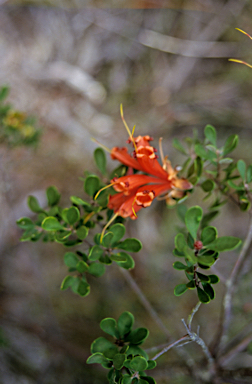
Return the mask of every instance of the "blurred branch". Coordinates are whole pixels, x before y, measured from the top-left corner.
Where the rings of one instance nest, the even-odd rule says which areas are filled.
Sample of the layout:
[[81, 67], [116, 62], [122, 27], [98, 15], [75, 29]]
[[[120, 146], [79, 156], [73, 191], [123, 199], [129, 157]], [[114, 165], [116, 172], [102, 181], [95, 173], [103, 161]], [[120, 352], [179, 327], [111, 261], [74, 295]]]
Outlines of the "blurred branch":
[[233, 55], [237, 48], [237, 43], [226, 42], [194, 41], [190, 40], [186, 40], [165, 35], [157, 32], [145, 29], [146, 30], [141, 31], [138, 40], [140, 43], [151, 48], [157, 49], [164, 52], [170, 53], [187, 57], [207, 57], [222, 58], [229, 57]]
[[243, 351], [249, 344], [252, 340], [252, 334], [251, 334], [248, 336], [232, 349], [226, 354], [219, 359], [218, 362], [219, 365], [222, 366], [226, 364], [238, 353]]
[[118, 268], [123, 275], [126, 281], [137, 295], [140, 301], [144, 307], [158, 326], [167, 337], [168, 339], [172, 337], [169, 331], [163, 323], [156, 311], [150, 303], [140, 288], [131, 275], [128, 271], [122, 268]]
[[250, 214], [250, 222], [248, 232], [242, 248], [237, 260], [233, 268], [229, 278], [226, 282], [226, 292], [223, 301], [224, 310], [223, 317], [221, 325], [221, 331], [219, 337], [218, 336], [219, 341], [218, 346], [219, 352], [220, 354], [223, 349], [226, 342], [228, 329], [231, 320], [232, 312], [232, 301], [234, 293], [237, 287], [237, 282], [247, 256], [247, 252], [251, 244], [252, 238], [252, 214]]

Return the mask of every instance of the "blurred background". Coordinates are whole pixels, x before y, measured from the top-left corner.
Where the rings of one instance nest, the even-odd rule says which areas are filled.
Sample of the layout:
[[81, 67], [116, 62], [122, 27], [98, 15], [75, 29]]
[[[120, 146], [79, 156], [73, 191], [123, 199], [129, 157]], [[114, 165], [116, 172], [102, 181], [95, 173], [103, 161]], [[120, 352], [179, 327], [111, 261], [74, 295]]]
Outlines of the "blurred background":
[[[95, 139], [110, 148], [124, 145], [127, 135], [120, 117], [119, 106], [123, 102], [126, 121], [130, 127], [136, 125], [136, 134], [148, 134], [154, 137], [154, 146], [158, 148], [158, 138], [163, 136], [163, 148], [174, 166], [183, 163], [184, 159], [172, 146], [172, 137], [182, 139], [192, 135], [195, 128], [202, 137], [205, 124], [211, 124], [217, 128], [220, 146], [227, 136], [234, 133], [240, 135], [240, 143], [233, 156], [251, 163], [252, 117], [251, 99], [252, 83], [252, 69], [229, 61], [230, 56], [252, 63], [252, 41], [234, 28], [239, 27], [252, 35], [252, 2], [243, 0], [197, 0], [171, 1], [167, 0], [105, 1], [53, 1], [1, 1], [0, 6], [0, 85], [10, 85], [9, 101], [18, 109], [36, 117], [43, 133], [37, 149], [21, 148], [10, 149], [1, 145], [0, 246], [0, 317], [1, 335], [0, 384], [55, 384], [99, 384], [105, 382], [106, 371], [95, 365], [87, 366], [85, 362], [90, 353], [90, 344], [96, 338], [103, 335], [98, 323], [105, 317], [118, 317], [125, 310], [134, 312], [137, 326], [150, 327], [151, 333], [145, 344], [146, 348], [166, 342], [166, 338], [150, 317], [115, 265], [108, 267], [105, 275], [91, 281], [91, 294], [84, 299], [68, 291], [60, 292], [60, 284], [67, 271], [63, 262], [64, 248], [59, 244], [19, 243], [21, 233], [15, 225], [17, 219], [31, 214], [26, 205], [27, 196], [33, 194], [45, 205], [45, 188], [55, 184], [62, 195], [63, 205], [70, 206], [69, 196], [74, 195], [85, 198], [81, 178], [85, 170], [97, 172], [94, 165], [92, 154], [97, 145], [90, 138]], [[135, 256], [136, 267], [132, 274], [175, 339], [185, 334], [180, 318], [186, 318], [197, 301], [196, 294], [188, 293], [177, 299], [173, 294], [174, 287], [184, 275], [172, 268], [175, 258], [172, 254], [174, 238], [179, 221], [174, 210], [168, 210], [162, 202], [156, 202], [151, 208], [141, 211], [138, 221], [127, 221], [128, 235], [139, 238], [144, 244], [142, 251]], [[208, 344], [212, 341], [220, 316], [221, 301], [225, 281], [235, 260], [235, 254], [224, 255], [216, 267], [221, 273], [222, 280], [217, 287], [217, 300], [202, 307], [195, 317], [195, 324], [201, 325], [201, 335]], [[217, 226], [220, 235], [246, 236], [248, 216], [229, 203], [213, 224]], [[181, 366], [176, 354], [171, 351], [160, 360], [159, 368], [152, 372], [158, 383], [190, 383], [190, 374]], [[236, 317], [231, 328], [234, 335], [252, 317], [250, 264], [235, 299]], [[199, 191], [187, 201], [189, 207], [201, 202], [203, 195]], [[197, 359], [202, 354], [197, 344], [184, 347]], [[252, 366], [251, 355], [240, 355], [241, 366]], [[109, 170], [117, 165], [108, 160]]]

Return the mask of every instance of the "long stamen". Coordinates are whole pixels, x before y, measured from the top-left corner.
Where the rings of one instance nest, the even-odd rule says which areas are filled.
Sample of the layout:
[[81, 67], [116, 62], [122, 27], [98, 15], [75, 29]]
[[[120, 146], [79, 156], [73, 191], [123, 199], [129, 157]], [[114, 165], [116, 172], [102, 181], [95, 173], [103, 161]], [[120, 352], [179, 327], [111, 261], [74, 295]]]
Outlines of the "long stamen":
[[107, 223], [103, 229], [101, 233], [100, 242], [101, 244], [102, 242], [102, 240], [104, 236], [104, 234], [106, 230], [115, 219], [117, 218], [118, 214], [119, 213], [115, 213], [115, 214]]
[[166, 164], [164, 155], [162, 147], [162, 142], [163, 138], [161, 136], [159, 139], [159, 148], [160, 156], [163, 166], [164, 170], [166, 168]]
[[231, 61], [243, 64], [251, 68], [252, 68], [252, 65], [251, 65], [246, 62], [240, 60], [234, 59], [228, 59], [228, 61]]
[[136, 195], [132, 204], [132, 211], [135, 217], [137, 218], [137, 215], [133, 207], [137, 198], [137, 197]]
[[234, 28], [237, 30], [248, 36], [251, 40], [252, 38], [249, 34], [242, 30], [238, 28]]
[[116, 183], [114, 182], [100, 189], [96, 194], [94, 198], [94, 200], [96, 200], [101, 192], [106, 189], [114, 185]]
[[105, 150], [110, 153], [111, 153], [111, 150], [103, 144], [101, 143], [96, 139], [95, 138], [91, 138], [91, 142], [92, 141], [98, 144]]
[[123, 111], [123, 107], [121, 103], [120, 105], [120, 110], [121, 118], [126, 129], [133, 144], [136, 151], [137, 153], [137, 148], [133, 137], [133, 133], [135, 129], [135, 126], [133, 127], [132, 134], [124, 118]]

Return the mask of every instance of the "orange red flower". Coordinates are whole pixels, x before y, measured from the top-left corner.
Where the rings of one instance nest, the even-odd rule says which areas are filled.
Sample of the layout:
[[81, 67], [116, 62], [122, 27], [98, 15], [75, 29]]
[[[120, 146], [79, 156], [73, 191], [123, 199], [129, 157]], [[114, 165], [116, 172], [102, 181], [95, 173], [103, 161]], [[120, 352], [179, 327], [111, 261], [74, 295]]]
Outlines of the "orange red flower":
[[[157, 159], [157, 151], [149, 142], [153, 140], [149, 135], [133, 137], [123, 117], [122, 108], [121, 111], [122, 118], [130, 137], [127, 142], [132, 144], [134, 149], [131, 155], [126, 147], [114, 147], [111, 151], [111, 159], [120, 161], [123, 164], [129, 167], [130, 172], [125, 176], [112, 179], [111, 184], [116, 192], [119, 193], [110, 196], [108, 206], [108, 208], [112, 209], [116, 214], [125, 218], [130, 216], [133, 220], [137, 218], [137, 213], [141, 208], [145, 208], [151, 205], [152, 201], [157, 197], [160, 199], [165, 199], [168, 205], [172, 205], [176, 204], [176, 199], [182, 198], [187, 190], [192, 189], [192, 185], [187, 179], [177, 177], [178, 169], [172, 167], [170, 161], [164, 157], [161, 150], [161, 158], [164, 166], [161, 166]], [[132, 169], [142, 172], [133, 174]]]

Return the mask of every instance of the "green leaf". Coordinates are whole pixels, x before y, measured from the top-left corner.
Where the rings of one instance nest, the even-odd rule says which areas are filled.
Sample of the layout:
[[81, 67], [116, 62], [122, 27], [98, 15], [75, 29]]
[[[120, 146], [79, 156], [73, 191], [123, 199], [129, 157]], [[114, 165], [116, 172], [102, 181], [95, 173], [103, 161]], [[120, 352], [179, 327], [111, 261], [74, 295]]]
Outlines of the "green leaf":
[[65, 253], [64, 257], [64, 261], [65, 265], [69, 267], [70, 268], [76, 268], [77, 263], [79, 262], [79, 258], [75, 253], [71, 252], [66, 252], [68, 253]]
[[125, 341], [128, 341], [133, 344], [136, 345], [141, 343], [148, 337], [149, 333], [148, 329], [146, 328], [138, 328], [134, 330], [130, 332], [130, 333], [125, 339]]
[[207, 125], [204, 130], [205, 137], [210, 141], [212, 145], [216, 147], [216, 131], [214, 127], [210, 125]]
[[27, 203], [27, 204], [31, 211], [37, 213], [44, 212], [42, 208], [40, 206], [38, 201], [36, 197], [32, 196], [28, 196]]
[[234, 135], [229, 136], [225, 143], [223, 150], [223, 155], [224, 157], [229, 153], [233, 151], [236, 147], [238, 143], [238, 135], [232, 134]]
[[94, 152], [94, 156], [95, 162], [98, 168], [103, 175], [107, 174], [106, 173], [106, 156], [104, 150], [101, 148], [96, 148], [96, 150]]
[[59, 201], [61, 196], [58, 190], [55, 186], [51, 186], [47, 188], [46, 192], [48, 204], [48, 206], [52, 207], [58, 204]]
[[70, 275], [66, 276], [63, 280], [61, 284], [61, 290], [65, 290], [70, 287], [72, 286], [72, 285], [75, 281], [75, 280], [74, 276], [68, 276]]
[[118, 350], [117, 346], [103, 337], [100, 337], [95, 340], [94, 341], [91, 346], [91, 353], [94, 353], [99, 352], [103, 353], [105, 357], [109, 358], [113, 358], [118, 352]]
[[174, 138], [172, 142], [173, 147], [185, 155], [187, 155], [187, 151], [186, 150], [181, 143], [177, 138]]
[[197, 287], [197, 291], [199, 300], [203, 303], [208, 303], [210, 302], [210, 298], [206, 292], [199, 287]]
[[107, 248], [110, 248], [112, 241], [113, 237], [113, 233], [109, 232], [108, 232], [103, 236], [102, 241], [102, 245]]
[[173, 263], [173, 268], [177, 270], [186, 270], [188, 267], [182, 263], [180, 262], [177, 262]]
[[113, 359], [113, 364], [115, 369], [119, 370], [123, 367], [124, 363], [125, 359], [126, 361], [126, 355], [124, 354], [119, 354], [121, 353], [117, 354], [116, 354]]
[[207, 248], [213, 250], [220, 252], [228, 251], [232, 250], [236, 248], [241, 244], [241, 240], [239, 238], [231, 236], [224, 236], [218, 238], [210, 244], [208, 244]]
[[246, 162], [245, 164], [244, 160], [240, 159], [241, 160], [238, 160], [237, 164], [237, 168], [240, 174], [243, 181], [244, 182], [246, 182]]
[[83, 226], [79, 227], [76, 231], [77, 236], [80, 240], [84, 240], [87, 237], [89, 229], [87, 227]]
[[186, 287], [191, 290], [196, 288], [196, 284], [194, 280], [192, 279], [193, 280], [189, 281], [190, 282], [186, 284]]
[[215, 284], [219, 282], [220, 280], [218, 276], [214, 275], [209, 275], [208, 277], [210, 278], [210, 282], [211, 284]]
[[148, 367], [147, 368], [148, 370], [153, 369], [156, 367], [157, 363], [155, 360], [148, 360]]
[[55, 231], [59, 230], [64, 229], [64, 228], [55, 217], [48, 217], [44, 219], [41, 225], [44, 230], [49, 231]]
[[[234, 160], [231, 158], [223, 158], [219, 160], [219, 164], [229, 164], [233, 163]], [[226, 172], [226, 169], [225, 170]]]
[[126, 258], [124, 254], [111, 254], [110, 256], [111, 260], [116, 261], [122, 262], [126, 262], [127, 260], [127, 256]]
[[217, 237], [218, 233], [216, 228], [212, 226], [209, 226], [204, 228], [201, 234], [201, 240], [204, 246], [205, 246], [213, 242]]
[[201, 185], [201, 189], [202, 187], [203, 191], [207, 192], [211, 192], [215, 187], [215, 183], [210, 179], [205, 180]]
[[145, 358], [141, 356], [136, 356], [131, 360], [130, 365], [131, 369], [133, 369], [135, 371], [143, 371], [147, 369], [148, 365], [148, 364]]
[[181, 222], [185, 223], [185, 216], [187, 209], [187, 207], [183, 204], [177, 204], [177, 211], [179, 218], [183, 221]]
[[[121, 256], [125, 258], [126, 258], [126, 263], [125, 261], [121, 262], [115, 260], [119, 266], [124, 268], [125, 269], [133, 269], [135, 265], [135, 263], [132, 257], [128, 254], [124, 252], [120, 252], [116, 254], [120, 256]], [[116, 255], [115, 253], [114, 256]]]
[[185, 255], [190, 262], [194, 264], [197, 263], [197, 256], [196, 258], [195, 254], [194, 250], [193, 250], [188, 247], [187, 247], [184, 249]]
[[129, 375], [124, 375], [122, 379], [121, 384], [131, 384], [132, 380], [131, 376]]
[[176, 235], [175, 240], [175, 246], [179, 252], [183, 252], [185, 248], [186, 246], [187, 248], [187, 243], [185, 237], [182, 233], [180, 233]]
[[65, 243], [67, 239], [72, 233], [73, 232], [65, 230], [61, 230], [57, 232], [56, 232], [54, 237], [56, 242], [61, 243]]
[[120, 243], [116, 246], [120, 249], [127, 250], [125, 251], [132, 252], [139, 252], [141, 250], [142, 246], [141, 242], [137, 239], [133, 238], [129, 238]]
[[98, 352], [95, 353], [88, 357], [88, 358], [86, 362], [88, 364], [98, 363], [101, 364], [105, 362], [109, 362], [109, 358], [108, 360], [102, 353]]
[[[140, 374], [141, 381], [145, 382], [145, 384], [147, 383], [150, 384], [156, 384], [156, 381], [154, 380], [155, 379], [149, 376], [141, 376]], [[140, 380], [138, 383], [139, 384], [141, 384]]]
[[194, 206], [194, 207], [189, 208], [186, 213], [185, 219], [185, 223], [187, 228], [189, 232], [195, 240], [197, 237], [197, 233], [200, 223], [203, 213], [202, 208], [198, 206]]
[[172, 253], [173, 253], [174, 256], [183, 257], [185, 256], [185, 253], [180, 251], [179, 252], [177, 248], [175, 248]]
[[98, 245], [94, 245], [89, 251], [89, 255], [88, 256], [89, 260], [95, 261], [99, 259], [103, 254], [104, 253], [103, 249], [99, 246]]
[[202, 266], [207, 266], [209, 267], [214, 264], [216, 260], [215, 259], [215, 258], [207, 256], [199, 256], [198, 255], [197, 260], [198, 263], [204, 265]]
[[87, 282], [82, 279], [82, 280], [79, 281], [79, 283], [77, 291], [78, 294], [83, 297], [87, 296], [90, 292], [90, 286]]
[[96, 277], [100, 277], [101, 276], [105, 273], [106, 269], [104, 265], [102, 264], [95, 263], [91, 263], [89, 266], [88, 272], [92, 275]]
[[120, 223], [116, 223], [118, 224], [115, 224], [109, 228], [109, 232], [111, 232], [113, 233], [112, 246], [119, 242], [124, 235], [126, 230], [124, 225]]
[[98, 177], [93, 175], [89, 175], [85, 180], [84, 185], [84, 189], [87, 194], [92, 197], [94, 197], [95, 193], [98, 192], [98, 191], [100, 187], [100, 181]]
[[82, 260], [81, 260], [77, 263], [76, 268], [79, 271], [77, 272], [83, 273], [87, 272], [89, 268], [88, 264]]
[[141, 348], [140, 347], [140, 346], [132, 344], [131, 345], [130, 343], [129, 348], [127, 352], [127, 356], [134, 355], [134, 356], [139, 355], [143, 356], [147, 361], [149, 358], [146, 352]]
[[249, 165], [247, 169], [247, 183], [250, 183], [252, 180], [252, 165]]
[[183, 293], [187, 291], [188, 288], [187, 288], [186, 284], [180, 284], [176, 286], [174, 290], [174, 294], [175, 296], [179, 296], [183, 294]]
[[73, 204], [79, 205], [83, 206], [90, 207], [91, 205], [82, 199], [76, 196], [71, 196], [70, 199]]
[[30, 229], [34, 228], [35, 225], [30, 218], [24, 217], [22, 218], [21, 218], [16, 222], [18, 226], [22, 229]]
[[0, 101], [2, 101], [7, 98], [7, 97], [9, 93], [9, 87], [7, 86], [2, 86], [0, 90]]
[[198, 278], [202, 281], [200, 282], [210, 282], [210, 280], [209, 276], [202, 274], [198, 272], [197, 273]]
[[110, 335], [114, 337], [118, 337], [118, 335], [116, 323], [115, 319], [111, 318], [104, 318], [100, 323], [100, 327], [104, 332], [109, 334]]
[[121, 314], [117, 322], [118, 329], [121, 337], [124, 337], [124, 335], [128, 334], [130, 331], [133, 325], [134, 321], [134, 317], [131, 313], [126, 311]]
[[72, 225], [76, 223], [80, 218], [80, 213], [78, 209], [79, 208], [73, 207], [69, 207], [71, 208], [65, 208], [62, 212], [62, 216], [63, 220], [67, 222], [68, 224]]
[[208, 283], [202, 282], [202, 285], [204, 290], [210, 298], [212, 301], [215, 297], [215, 292], [211, 285]]

